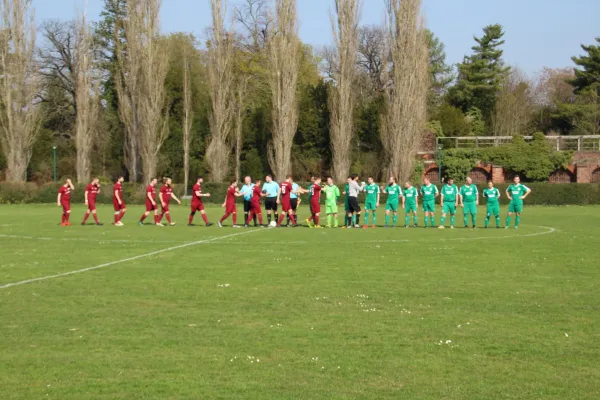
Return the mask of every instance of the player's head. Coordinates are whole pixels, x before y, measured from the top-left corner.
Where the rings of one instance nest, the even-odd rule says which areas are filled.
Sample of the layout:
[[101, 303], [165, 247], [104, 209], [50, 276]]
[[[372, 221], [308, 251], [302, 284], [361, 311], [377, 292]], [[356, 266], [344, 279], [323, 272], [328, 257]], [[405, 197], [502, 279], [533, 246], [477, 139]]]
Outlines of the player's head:
[[318, 185], [321, 183], [322, 179], [320, 176], [315, 176], [314, 179], [315, 177], [314, 183]]
[[164, 177], [164, 180], [163, 181], [165, 185], [170, 186], [172, 185], [172, 179], [168, 177]]
[[426, 177], [423, 180], [424, 185], [430, 185], [431, 183], [430, 179]]
[[199, 184], [203, 183], [203, 177], [199, 176], [197, 178], [197, 184]]
[[405, 183], [405, 187], [408, 188], [412, 187], [412, 183], [410, 181], [406, 181]]
[[490, 189], [494, 187], [494, 185], [493, 181], [489, 180], [488, 183], [488, 188], [490, 188]]
[[396, 183], [396, 180], [394, 176], [390, 176], [389, 180], [389, 184], [393, 185], [394, 184]]
[[471, 177], [467, 177], [466, 180], [466, 184], [468, 185], [472, 184], [472, 179]]
[[519, 184], [520, 182], [520, 176], [516, 175], [513, 179], [513, 181], [515, 184]]
[[327, 177], [327, 184], [329, 185], [333, 185], [333, 181], [332, 177]]
[[157, 184], [158, 180], [157, 178], [152, 178], [151, 182], [149, 183], [154, 186]]
[[117, 180], [118, 183], [123, 183], [125, 179], [124, 176], [119, 176]]
[[374, 178], [370, 176], [369, 176], [367, 181], [368, 181], [369, 184], [373, 184], [374, 182]]
[[230, 186], [235, 187], [238, 185], [238, 181], [235, 179], [234, 179], [230, 181]]
[[244, 182], [246, 185], [250, 185], [252, 181], [252, 180], [251, 176], [247, 176], [244, 178]]
[[353, 179], [349, 176], [347, 179], [347, 183], [350, 183], [352, 180]]
[[357, 174], [352, 174], [351, 176], [351, 180], [356, 181], [359, 179], [359, 175]]
[[293, 180], [293, 178], [291, 174], [288, 174], [286, 177], [286, 181], [291, 183]]
[[263, 181], [259, 178], [258, 178], [256, 179], [255, 180], [255, 184], [257, 185], [261, 185], [259, 184]]
[[267, 183], [273, 182], [272, 181], [272, 175], [267, 175], [266, 178], [265, 177]]
[[452, 185], [454, 183], [454, 179], [452, 178], [448, 178], [447, 180], [447, 184], [450, 185]]
[[66, 178], [65, 181], [65, 185], [69, 185], [71, 183], [71, 179], [70, 178]]
[[314, 183], [315, 179], [314, 173], [313, 175], [311, 172], [310, 178], [310, 182], [313, 183]]
[[99, 183], [99, 178], [95, 177], [94, 179], [93, 177], [92, 184], [94, 185], [98, 185]]

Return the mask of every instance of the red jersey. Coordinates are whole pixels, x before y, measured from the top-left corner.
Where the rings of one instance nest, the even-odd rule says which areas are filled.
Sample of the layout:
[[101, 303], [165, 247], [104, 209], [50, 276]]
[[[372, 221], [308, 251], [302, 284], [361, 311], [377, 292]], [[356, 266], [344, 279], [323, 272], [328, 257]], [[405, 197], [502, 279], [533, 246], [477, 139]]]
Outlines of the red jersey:
[[283, 182], [281, 185], [281, 193], [282, 201], [288, 201], [290, 200], [290, 196], [293, 189], [292, 184], [288, 182]]
[[63, 185], [59, 190], [59, 192], [57, 193], [61, 194], [61, 202], [69, 202], [71, 199], [71, 190], [70, 186], [66, 185]]
[[235, 201], [236, 187], [229, 187], [227, 193], [226, 200], [226, 204], [235, 204]]
[[123, 192], [122, 185], [120, 182], [116, 182], [113, 188], [113, 201], [117, 201], [118, 203], [118, 200], [115, 194], [115, 192], [118, 193], [119, 198], [123, 201]]
[[97, 186], [93, 184], [88, 184], [86, 187], [86, 192], [88, 192], [88, 200], [91, 201], [95, 201], [98, 193], [99, 193], [100, 189], [99, 186]]
[[319, 185], [313, 184], [311, 187], [311, 193], [312, 197], [311, 198], [311, 202], [318, 203], [320, 202], [320, 198], [322, 187]]
[[192, 189], [192, 196], [193, 202], [202, 202], [202, 198], [197, 195], [197, 191], [198, 192], [202, 193], [201, 184], [195, 184]]
[[146, 201], [149, 202], [150, 202], [150, 200], [148, 194], [151, 194], [150, 198], [155, 199], [156, 197], [156, 187], [151, 185], [148, 185], [146, 189]]
[[162, 192], [162, 200], [163, 202], [168, 204], [172, 196], [172, 191], [173, 193], [172, 187], [165, 185], [161, 187], [160, 192], [161, 194]]
[[260, 202], [262, 191], [260, 187], [261, 186], [256, 185], [253, 189], [253, 196], [251, 200], [251, 201], [256, 203], [260, 203]]

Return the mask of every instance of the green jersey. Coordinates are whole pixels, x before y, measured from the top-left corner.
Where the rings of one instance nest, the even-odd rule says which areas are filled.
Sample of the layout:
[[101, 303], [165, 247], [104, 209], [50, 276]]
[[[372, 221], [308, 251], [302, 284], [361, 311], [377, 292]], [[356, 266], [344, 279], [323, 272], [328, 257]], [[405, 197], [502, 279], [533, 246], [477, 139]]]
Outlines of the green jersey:
[[487, 199], [487, 204], [491, 204], [495, 205], [498, 204], [500, 195], [499, 189], [495, 188], [490, 189], [488, 188], [483, 191], [483, 197]]
[[476, 185], [472, 184], [470, 185], [466, 185], [462, 186], [460, 190], [460, 194], [462, 197], [464, 203], [472, 203], [476, 202], [478, 194], [478, 189]]
[[529, 189], [528, 187], [519, 183], [520, 184], [514, 185], [516, 184], [512, 184], [508, 187], [507, 191], [510, 195], [512, 198], [511, 203], [516, 203], [518, 204], [523, 202], [523, 201], [520, 197], [526, 194]]
[[418, 191], [415, 187], [411, 187], [409, 188], [405, 188], [403, 191], [403, 195], [405, 199], [405, 203], [408, 204], [415, 204], [418, 196]]
[[335, 206], [337, 203], [337, 201], [340, 196], [340, 192], [338, 187], [334, 185], [326, 185], [323, 189], [324, 192], [326, 196], [326, 203], [325, 201], [326, 206]]
[[387, 203], [394, 204], [398, 204], [399, 200], [399, 196], [401, 195], [401, 190], [400, 186], [396, 184], [392, 185], [387, 184], [389, 185], [385, 187], [384, 192], [388, 194]]
[[420, 193], [422, 197], [423, 202], [434, 201], [437, 194], [438, 196], [439, 192], [438, 189], [435, 185], [432, 184], [428, 185], [423, 185], [420, 190]]
[[441, 191], [442, 196], [443, 194], [444, 199], [443, 199], [445, 203], [455, 203], [456, 201], [457, 196], [459, 192], [457, 186], [453, 184], [454, 185], [445, 184]]
[[365, 186], [364, 190], [366, 193], [366, 203], [373, 203], [373, 204], [377, 203], [377, 199], [378, 195], [380, 192], [379, 188], [374, 182], [373, 184], [369, 184]]
[[309, 184], [307, 191], [308, 189], [308, 198], [309, 204], [312, 198], [312, 187], [314, 184], [315, 183], [310, 183], [312, 184]]

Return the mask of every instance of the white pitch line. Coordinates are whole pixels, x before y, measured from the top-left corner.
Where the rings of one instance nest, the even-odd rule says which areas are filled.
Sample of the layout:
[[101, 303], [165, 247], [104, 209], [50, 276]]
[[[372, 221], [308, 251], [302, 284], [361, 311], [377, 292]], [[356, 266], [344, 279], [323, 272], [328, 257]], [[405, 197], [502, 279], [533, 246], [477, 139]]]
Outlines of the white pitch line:
[[0, 286], [0, 289], [4, 289], [12, 287], [31, 283], [41, 281], [62, 277], [78, 274], [115, 265], [122, 263], [136, 260], [180, 249], [201, 244], [209, 243], [215, 241], [262, 231], [264, 230], [251, 230], [253, 231], [248, 231], [209, 239], [192, 242], [144, 254], [106, 263], [100, 265], [53, 275], [30, 279], [18, 282], [10, 283]]

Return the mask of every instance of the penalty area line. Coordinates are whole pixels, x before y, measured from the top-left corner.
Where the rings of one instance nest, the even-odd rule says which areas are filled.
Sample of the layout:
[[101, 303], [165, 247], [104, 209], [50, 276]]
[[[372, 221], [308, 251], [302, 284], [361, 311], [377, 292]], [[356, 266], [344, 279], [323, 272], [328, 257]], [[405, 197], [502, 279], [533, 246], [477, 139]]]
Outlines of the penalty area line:
[[0, 289], [4, 289], [36, 282], [73, 275], [78, 274], [111, 266], [148, 257], [185, 248], [197, 245], [209, 243], [225, 239], [263, 231], [264, 230], [253, 230], [244, 232], [227, 235], [214, 238], [191, 242], [139, 255], [94, 266], [77, 270], [36, 278], [34, 278], [22, 281], [5, 284], [0, 286]]

